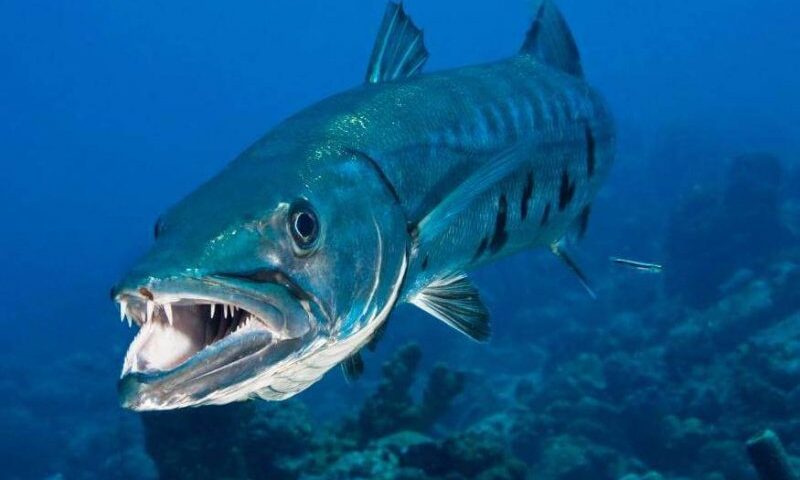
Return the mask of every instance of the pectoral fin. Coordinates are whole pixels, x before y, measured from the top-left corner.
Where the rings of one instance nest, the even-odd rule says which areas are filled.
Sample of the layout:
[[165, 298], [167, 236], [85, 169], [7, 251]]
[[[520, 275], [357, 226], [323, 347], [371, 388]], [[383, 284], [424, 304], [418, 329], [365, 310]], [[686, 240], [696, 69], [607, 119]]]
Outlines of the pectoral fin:
[[411, 303], [437, 318], [458, 331], [476, 341], [481, 342], [487, 340], [490, 334], [489, 315], [487, 310], [481, 301], [477, 290], [463, 273], [457, 273], [435, 280], [410, 299]]

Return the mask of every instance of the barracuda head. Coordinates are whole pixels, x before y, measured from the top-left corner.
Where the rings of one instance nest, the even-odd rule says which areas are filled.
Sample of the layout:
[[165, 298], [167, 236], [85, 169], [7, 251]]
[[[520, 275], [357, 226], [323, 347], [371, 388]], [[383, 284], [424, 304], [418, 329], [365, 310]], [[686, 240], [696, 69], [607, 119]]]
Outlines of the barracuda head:
[[111, 292], [123, 315], [140, 328], [126, 355], [119, 386], [122, 405], [135, 410], [154, 410], [227, 403], [257, 396], [277, 400], [292, 396], [318, 380], [325, 372], [366, 343], [395, 303], [406, 267], [407, 235], [404, 220], [395, 199], [367, 158], [353, 153], [328, 154], [320, 160], [288, 160], [288, 156], [266, 158], [251, 151], [159, 218], [154, 246]]

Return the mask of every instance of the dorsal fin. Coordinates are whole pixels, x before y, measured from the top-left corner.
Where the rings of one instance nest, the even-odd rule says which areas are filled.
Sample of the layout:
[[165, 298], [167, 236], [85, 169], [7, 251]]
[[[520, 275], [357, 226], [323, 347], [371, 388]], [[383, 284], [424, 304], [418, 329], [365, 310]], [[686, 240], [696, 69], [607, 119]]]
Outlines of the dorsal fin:
[[366, 83], [376, 83], [410, 77], [419, 72], [427, 60], [429, 55], [424, 44], [422, 31], [418, 28], [404, 11], [402, 4], [389, 1], [380, 30], [374, 46], [369, 63], [366, 78]]
[[487, 310], [481, 301], [477, 290], [463, 273], [456, 273], [434, 280], [421, 291], [411, 298], [410, 302], [453, 328], [476, 341], [484, 341], [488, 339], [490, 332], [489, 315]]
[[535, 56], [544, 63], [576, 76], [583, 77], [583, 70], [581, 65], [579, 52], [573, 36], [561, 13], [551, 0], [543, 0], [538, 10], [535, 18], [528, 32], [520, 53]]

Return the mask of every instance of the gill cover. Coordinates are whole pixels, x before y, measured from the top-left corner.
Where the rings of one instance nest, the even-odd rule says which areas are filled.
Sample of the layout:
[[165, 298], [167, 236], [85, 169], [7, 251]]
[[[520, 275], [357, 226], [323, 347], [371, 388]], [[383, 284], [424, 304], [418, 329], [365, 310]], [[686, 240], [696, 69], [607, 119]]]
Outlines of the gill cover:
[[337, 159], [320, 162], [314, 174], [306, 177], [305, 200], [316, 209], [320, 222], [320, 244], [317, 251], [307, 258], [298, 260], [302, 266], [294, 274], [315, 295], [324, 299], [329, 310], [331, 323], [326, 335], [320, 336], [291, 361], [277, 367], [268, 386], [258, 391], [260, 397], [271, 400], [284, 399], [302, 390], [319, 379], [328, 370], [349, 358], [357, 357], [357, 353], [378, 331], [397, 301], [407, 269], [409, 241], [405, 218], [392, 189], [375, 163], [366, 154], [344, 150]]

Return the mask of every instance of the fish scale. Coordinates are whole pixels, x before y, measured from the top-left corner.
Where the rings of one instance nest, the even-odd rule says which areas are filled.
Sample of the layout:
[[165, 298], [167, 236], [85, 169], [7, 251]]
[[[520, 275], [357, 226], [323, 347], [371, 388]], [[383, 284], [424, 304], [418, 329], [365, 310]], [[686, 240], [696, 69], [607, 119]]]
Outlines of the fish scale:
[[[602, 98], [586, 81], [574, 41], [561, 14], [550, 0], [542, 0], [520, 52], [509, 59], [433, 73], [420, 73], [428, 57], [421, 33], [398, 3], [388, 5], [362, 85], [320, 101], [280, 123], [219, 173], [159, 218], [154, 246], [111, 293], [127, 317], [143, 327], [127, 352], [119, 388], [123, 405], [142, 410], [226, 403], [256, 397], [279, 401], [301, 392], [338, 364], [349, 380], [364, 371], [360, 350], [378, 341], [396, 304], [411, 303], [476, 341], [485, 341], [490, 335], [489, 313], [466, 272], [524, 249], [546, 246], [588, 286], [586, 278], [565, 250], [564, 239], [585, 234], [592, 201], [608, 173], [614, 158], [614, 125]], [[617, 264], [655, 272], [660, 266], [617, 259]]]
[[[468, 203], [437, 235], [427, 237], [413, 245], [406, 298], [422, 290], [432, 281], [453, 272], [464, 272], [524, 249], [554, 245], [572, 232], [584, 231], [590, 204], [609, 172], [615, 153], [615, 129], [602, 97], [584, 80], [575, 52], [567, 48], [556, 54], [541, 55], [532, 50], [502, 61], [371, 84], [328, 98], [285, 122], [273, 135], [284, 137], [301, 130], [323, 142], [308, 148], [323, 151], [335, 148], [359, 151], [370, 157], [394, 191], [411, 231], [461, 186], [511, 148], [525, 160]], [[529, 200], [527, 217], [522, 219], [520, 204], [528, 174], [532, 174], [536, 187]], [[545, 19], [552, 37], [563, 37], [568, 45], [574, 42], [564, 24]], [[561, 17], [548, 1], [543, 3], [541, 13]], [[565, 72], [559, 65], [563, 64], [574, 70]], [[501, 202], [505, 202], [505, 214], [500, 214]]]
[[[465, 217], [448, 229], [446, 241], [428, 247], [429, 266], [440, 264], [470, 269], [474, 250], [495, 223], [499, 195], [506, 195], [510, 202], [508, 248], [480, 259], [481, 264], [524, 248], [554, 241], [590, 201], [607, 173], [613, 159], [613, 128], [600, 98], [583, 83], [530, 58], [515, 58], [507, 61], [460, 71], [435, 74], [396, 88], [400, 90], [424, 89], [427, 95], [436, 98], [447, 97], [436, 90], [452, 83], [460, 83], [457, 101], [445, 103], [414, 101], [404, 105], [402, 110], [393, 109], [392, 118], [402, 117], [401, 124], [410, 126], [398, 134], [387, 137], [371, 134], [382, 130], [374, 127], [354, 147], [370, 153], [386, 174], [409, 214], [409, 222], [415, 222], [474, 170], [503, 150], [518, 144], [527, 144], [530, 161], [522, 165], [513, 175], [499, 183], [463, 212]], [[558, 192], [564, 170], [575, 185], [575, 194], [567, 209], [555, 209], [545, 228], [531, 220], [521, 221], [519, 203], [527, 173], [533, 173], [537, 188], [529, 205], [530, 219], [541, 216], [547, 204], [559, 204]], [[388, 115], [379, 99], [375, 105], [365, 106], [363, 116], [369, 125], [380, 124]], [[593, 179], [588, 176], [586, 127], [594, 132], [595, 162]], [[532, 113], [522, 122], [519, 131], [502, 118], [512, 118], [508, 106]], [[419, 196], [417, 192], [434, 190], [433, 194]], [[383, 94], [404, 96], [389, 89]], [[458, 258], [453, 258], [453, 250], [463, 251]], [[441, 250], [449, 251], [447, 255], [440, 255]]]

